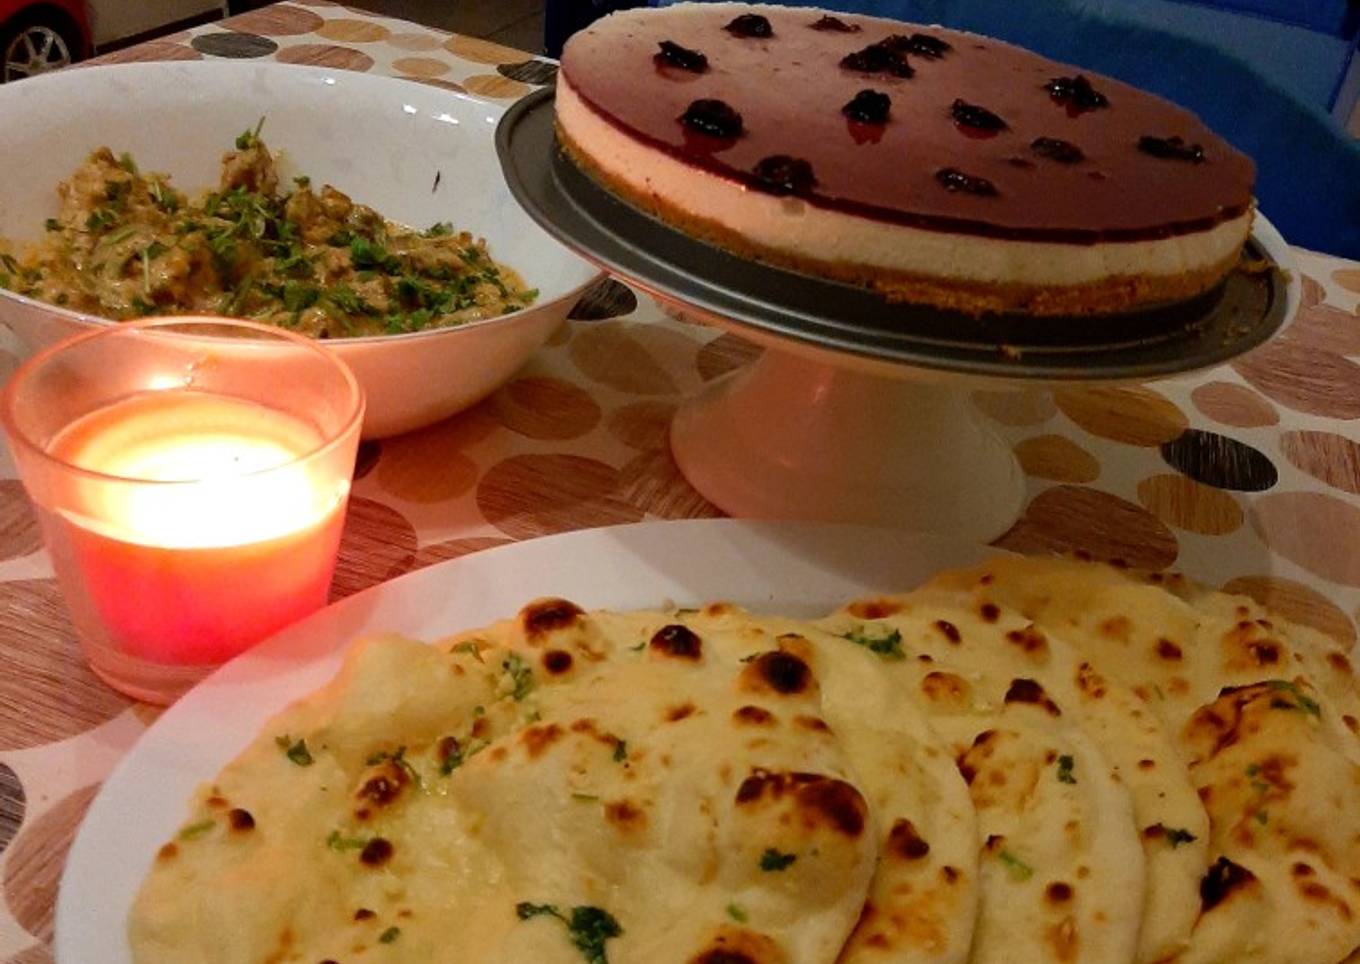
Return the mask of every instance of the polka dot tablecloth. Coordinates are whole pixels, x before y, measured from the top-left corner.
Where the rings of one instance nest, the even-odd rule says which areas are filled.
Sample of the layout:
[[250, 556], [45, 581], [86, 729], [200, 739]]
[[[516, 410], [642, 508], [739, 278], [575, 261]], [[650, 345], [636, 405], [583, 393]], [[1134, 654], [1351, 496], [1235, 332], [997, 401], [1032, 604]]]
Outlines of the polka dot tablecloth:
[[[1149, 385], [974, 394], [978, 408], [1012, 444], [1028, 477], [1029, 499], [1021, 520], [996, 544], [1028, 553], [1079, 549], [1149, 567], [1176, 566], [1205, 581], [1250, 595], [1295, 618], [1354, 642], [1360, 603], [1360, 321], [1360, 266], [1299, 250], [1306, 306], [1286, 335], [1237, 362], [1197, 376]], [[427, 565], [503, 543], [572, 529], [652, 519], [719, 515], [680, 476], [666, 446], [669, 419], [687, 394], [754, 359], [757, 349], [731, 335], [679, 321], [620, 283], [608, 281], [591, 293], [568, 322], [510, 383], [468, 413], [410, 435], [363, 445], [334, 591], [340, 597]], [[105, 689], [84, 667], [12, 462], [0, 451], [0, 961], [27, 964], [49, 961], [55, 890], [71, 837], [100, 783], [157, 713]], [[115, 53], [104, 61], [258, 57], [391, 75], [506, 102], [553, 78], [554, 66], [516, 51], [315, 0], [296, 0]], [[19, 363], [16, 343], [0, 339], [0, 380]]]

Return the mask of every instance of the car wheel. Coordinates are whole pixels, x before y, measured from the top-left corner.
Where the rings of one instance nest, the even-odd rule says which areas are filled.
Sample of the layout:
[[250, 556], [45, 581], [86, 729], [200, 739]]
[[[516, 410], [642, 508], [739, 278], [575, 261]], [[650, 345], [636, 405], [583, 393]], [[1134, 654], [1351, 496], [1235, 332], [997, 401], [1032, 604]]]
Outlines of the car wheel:
[[72, 63], [79, 48], [79, 42], [70, 25], [60, 15], [38, 11], [34, 14], [21, 14], [10, 23], [0, 27], [0, 82], [6, 83], [67, 66]]

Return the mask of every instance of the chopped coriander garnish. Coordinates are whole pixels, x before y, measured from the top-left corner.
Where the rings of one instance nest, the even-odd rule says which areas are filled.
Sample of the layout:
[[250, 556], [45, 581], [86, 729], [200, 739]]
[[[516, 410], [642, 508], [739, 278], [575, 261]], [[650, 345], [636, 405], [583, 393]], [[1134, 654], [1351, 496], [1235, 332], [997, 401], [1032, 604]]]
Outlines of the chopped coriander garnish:
[[774, 848], [766, 848], [759, 859], [760, 870], [768, 872], [783, 871], [796, 861], [797, 855], [790, 853], [784, 853]]
[[386, 944], [393, 943], [400, 935], [400, 928], [396, 926], [390, 926], [379, 935], [378, 939], [379, 943]]
[[581, 793], [576, 793], [574, 792], [570, 795], [572, 799], [583, 802], [598, 802], [600, 798], [596, 795]]
[[1033, 868], [1003, 848], [998, 854], [999, 859], [1005, 864], [1012, 878], [1018, 881], [1024, 881], [1030, 879], [1034, 874]]
[[300, 188], [305, 189], [310, 186], [311, 180], [309, 176], [305, 175], [300, 175], [293, 178], [293, 181], [296, 186]]
[[1076, 784], [1077, 780], [1073, 774], [1074, 764], [1074, 758], [1070, 755], [1065, 754], [1058, 757], [1057, 764], [1057, 779], [1061, 782], [1067, 784]]
[[552, 904], [536, 904], [529, 902], [520, 902], [516, 907], [516, 915], [523, 921], [538, 916], [550, 916], [565, 924], [572, 944], [589, 964], [608, 964], [605, 945], [608, 939], [620, 936], [623, 931], [617, 920], [608, 912], [593, 906], [574, 906], [569, 917]]
[[61, 230], [61, 222], [56, 218], [47, 218], [45, 222], [45, 229], [49, 232], [53, 232]]
[[1268, 814], [1266, 810], [1260, 809], [1255, 812], [1254, 819], [1260, 824], [1264, 826], [1268, 823]]
[[745, 909], [736, 903], [729, 903], [726, 908], [726, 912], [731, 919], [739, 923], [747, 923], [749, 918]]
[[85, 223], [87, 228], [92, 231], [102, 231], [117, 222], [117, 215], [112, 211], [106, 208], [97, 208], [87, 218]]
[[529, 693], [533, 686], [533, 674], [531, 668], [527, 666], [520, 655], [512, 652], [502, 662], [502, 671], [508, 674], [513, 684], [511, 695], [515, 701], [520, 701]]
[[896, 660], [904, 659], [906, 655], [901, 647], [902, 639], [901, 632], [895, 629], [885, 630], [882, 635], [871, 636], [864, 627], [844, 633], [842, 638], [863, 647], [885, 659]]
[[298, 766], [310, 766], [314, 761], [303, 737], [294, 742], [287, 734], [276, 737], [275, 742], [283, 750], [288, 759]]
[[246, 130], [235, 139], [235, 146], [238, 151], [243, 151], [251, 148], [259, 143], [259, 136], [266, 119], [262, 116], [253, 130]]
[[621, 762], [627, 760], [627, 741], [622, 739], [616, 739], [612, 757], [615, 762]]
[[1295, 703], [1291, 704], [1284, 700], [1273, 701], [1271, 706], [1278, 708], [1299, 710], [1315, 717], [1321, 718], [1321, 708], [1317, 701], [1305, 694], [1296, 683], [1289, 680], [1266, 680], [1266, 684], [1272, 691], [1287, 693], [1294, 698]]
[[629, 647], [629, 651], [634, 652], [639, 652], [645, 649], [648, 643], [644, 640], [635, 645], [636, 646]]
[[215, 826], [215, 822], [211, 819], [206, 819], [183, 827], [179, 832], [178, 836], [180, 840], [191, 840], [203, 835], [209, 831]]
[[480, 705], [476, 705], [473, 709], [473, 717], [481, 717], [485, 715], [485, 710], [484, 706]]
[[1197, 837], [1186, 829], [1182, 828], [1177, 828], [1163, 827], [1163, 831], [1166, 839], [1173, 849], [1184, 843], [1190, 843], [1196, 841]]
[[484, 662], [477, 642], [469, 640], [458, 644], [452, 648], [451, 652], [456, 653], [466, 653], [472, 656], [479, 662]]
[[334, 851], [343, 852], [350, 850], [362, 849], [369, 842], [367, 838], [342, 836], [338, 830], [332, 830], [326, 839], [327, 846]]

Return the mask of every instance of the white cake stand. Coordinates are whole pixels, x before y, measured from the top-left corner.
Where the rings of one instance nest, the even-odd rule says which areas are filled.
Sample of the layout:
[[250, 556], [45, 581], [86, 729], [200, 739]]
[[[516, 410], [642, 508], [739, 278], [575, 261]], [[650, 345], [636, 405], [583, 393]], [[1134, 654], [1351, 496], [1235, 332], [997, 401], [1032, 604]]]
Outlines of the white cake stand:
[[[537, 222], [578, 253], [689, 316], [730, 330], [766, 348], [755, 364], [712, 382], [681, 408], [672, 425], [671, 444], [676, 463], [699, 492], [724, 511], [737, 516], [878, 524], [990, 542], [1014, 524], [1024, 504], [1024, 476], [1010, 447], [983, 422], [968, 394], [975, 389], [1155, 379], [1211, 367], [1263, 343], [1294, 313], [1301, 295], [1288, 271], [1237, 271], [1223, 288], [1192, 303], [1103, 321], [1096, 333], [1081, 319], [1054, 320], [1037, 327], [1020, 319], [980, 319], [913, 306], [890, 305], [870, 292], [749, 261], [691, 238], [615, 198], [563, 158], [554, 140], [552, 91], [546, 89], [521, 100], [504, 116], [496, 135], [509, 188]], [[1258, 215], [1250, 254], [1289, 269], [1290, 251], [1274, 227]]]

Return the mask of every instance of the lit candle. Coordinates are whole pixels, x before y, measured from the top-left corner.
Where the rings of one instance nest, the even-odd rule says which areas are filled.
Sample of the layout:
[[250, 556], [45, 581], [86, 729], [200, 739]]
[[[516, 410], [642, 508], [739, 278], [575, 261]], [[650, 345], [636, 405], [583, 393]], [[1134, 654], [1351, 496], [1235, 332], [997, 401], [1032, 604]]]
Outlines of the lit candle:
[[325, 441], [317, 428], [292, 415], [255, 402], [192, 390], [165, 390], [133, 395], [76, 419], [47, 444], [49, 456], [102, 477], [73, 477], [69, 496], [56, 511], [40, 509], [56, 568], [80, 580], [81, 592], [70, 594], [70, 604], [105, 627], [110, 645], [129, 657], [169, 665], [208, 665], [225, 661], [243, 648], [324, 605], [335, 562], [349, 482], [303, 459]]

